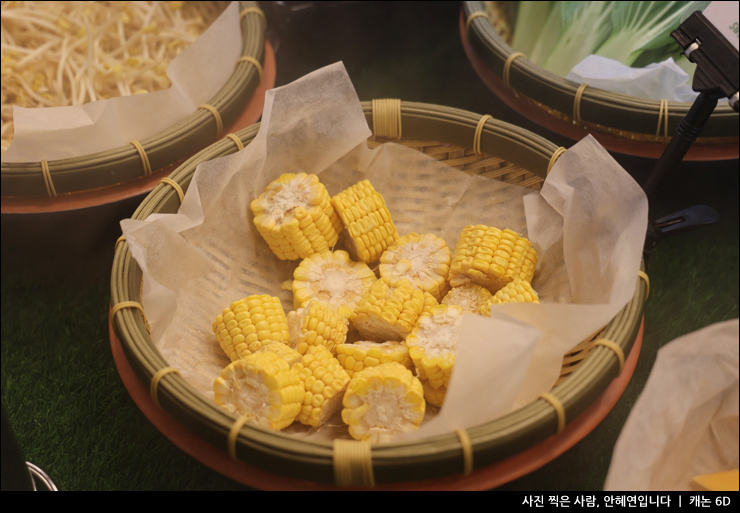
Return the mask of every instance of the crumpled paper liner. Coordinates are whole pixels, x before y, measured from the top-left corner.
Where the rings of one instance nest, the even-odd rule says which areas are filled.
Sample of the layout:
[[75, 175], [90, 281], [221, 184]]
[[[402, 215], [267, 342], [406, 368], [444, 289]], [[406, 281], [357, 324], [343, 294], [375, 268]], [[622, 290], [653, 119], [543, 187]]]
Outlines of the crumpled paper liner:
[[632, 68], [612, 59], [595, 55], [590, 55], [574, 67], [565, 78], [578, 83], [587, 83], [591, 87], [647, 99], [660, 100], [664, 99], [671, 102], [679, 102], [692, 103], [699, 94], [693, 90], [689, 74], [675, 63], [672, 57], [658, 63], [653, 63], [643, 68]]
[[645, 387], [630, 413], [615, 446], [604, 489], [608, 491], [686, 491], [699, 490], [692, 483], [692, 477], [739, 468], [739, 363], [740, 327], [738, 319], [712, 325], [679, 338], [661, 348]]
[[30, 108], [13, 107], [14, 139], [3, 157], [3, 162], [30, 162], [73, 158], [105, 151], [128, 145], [133, 140], [142, 140], [174, 125], [194, 112], [199, 105], [206, 103], [221, 89], [231, 76], [242, 49], [242, 38], [239, 20], [238, 2], [232, 2], [201, 36], [170, 63], [166, 72], [172, 83], [169, 89], [155, 92], [101, 100], [77, 106]]
[[[286, 172], [316, 173], [332, 195], [366, 177], [384, 197], [400, 234], [431, 231], [445, 239], [452, 251], [463, 226], [480, 223], [510, 229], [529, 236], [541, 256], [534, 282], [543, 304], [513, 304], [494, 307], [491, 318], [465, 314], [456, 362], [445, 405], [438, 411], [431, 407], [421, 429], [406, 436], [417, 438], [469, 427], [494, 419], [534, 399], [540, 393], [550, 389], [558, 377], [564, 353], [609, 322], [634, 294], [647, 223], [647, 201], [642, 190], [591, 136], [584, 139], [560, 157], [540, 193], [480, 177], [471, 177], [413, 149], [389, 143], [370, 151], [365, 140], [371, 135], [353, 86], [341, 62], [312, 73], [291, 84], [268, 92], [260, 131], [252, 143], [238, 153], [198, 165], [178, 214], [155, 214], [143, 221], [127, 220], [120, 222], [128, 245], [144, 273], [143, 302], [152, 331], [152, 339], [168, 364], [179, 369], [184, 379], [208, 397], [213, 397], [212, 383], [228, 363], [211, 330], [211, 322], [231, 302], [252, 294], [268, 293], [279, 297], [286, 312], [292, 310], [292, 292], [280, 289], [299, 263], [277, 260], [254, 226], [249, 205], [273, 179]], [[318, 438], [346, 437], [347, 430], [339, 424], [313, 431], [296, 423], [285, 431]]]

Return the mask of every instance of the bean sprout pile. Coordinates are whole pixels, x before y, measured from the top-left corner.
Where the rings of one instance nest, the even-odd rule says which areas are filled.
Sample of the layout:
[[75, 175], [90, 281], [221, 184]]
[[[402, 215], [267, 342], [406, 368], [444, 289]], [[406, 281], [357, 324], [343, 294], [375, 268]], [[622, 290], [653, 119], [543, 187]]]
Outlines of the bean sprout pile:
[[78, 105], [97, 100], [167, 89], [171, 84], [166, 72], [168, 64], [203, 32], [222, 11], [228, 2], [138, 1], [99, 2], [85, 1], [2, 1], [1, 5], [2, 43], [0, 66], [2, 81], [2, 154], [6, 151], [13, 138], [12, 106], [31, 107], [50, 107]]

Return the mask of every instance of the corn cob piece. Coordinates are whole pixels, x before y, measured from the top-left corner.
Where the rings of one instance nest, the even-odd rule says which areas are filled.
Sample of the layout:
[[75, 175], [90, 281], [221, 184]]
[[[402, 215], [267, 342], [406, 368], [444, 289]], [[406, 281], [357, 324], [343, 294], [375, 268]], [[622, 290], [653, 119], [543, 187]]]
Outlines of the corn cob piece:
[[368, 368], [355, 374], [349, 384], [343, 400], [342, 421], [348, 425], [350, 435], [357, 440], [366, 440], [376, 443], [390, 442], [399, 434], [417, 429], [423, 419], [426, 407], [422, 384], [407, 368], [400, 364], [394, 362]]
[[348, 320], [327, 304], [312, 299], [306, 307], [290, 312], [287, 317], [290, 334], [290, 346], [297, 350], [301, 355], [305, 354], [308, 348], [315, 345], [326, 347], [332, 355], [336, 355], [336, 346], [345, 343], [348, 330]]
[[364, 295], [352, 314], [351, 318], [353, 325], [364, 338], [381, 342], [390, 340], [399, 341], [404, 339], [412, 329], [423, 309], [425, 300], [422, 292], [413, 286], [408, 279], [385, 277], [376, 281]]
[[389, 276], [409, 279], [414, 286], [422, 291], [431, 293], [438, 301], [442, 299], [449, 288], [447, 280], [451, 261], [451, 253], [444, 239], [430, 233], [424, 234], [411, 233], [399, 238], [381, 255], [379, 269], [381, 278]]
[[459, 305], [440, 305], [431, 309], [431, 314], [423, 313], [417, 322], [416, 326], [406, 340], [406, 344], [418, 375], [420, 379], [427, 380], [430, 386], [436, 389], [442, 386], [448, 386], [455, 360], [455, 354], [459, 341], [459, 334], [463, 310]]
[[487, 305], [493, 297], [490, 290], [470, 282], [461, 286], [453, 288], [449, 291], [442, 301], [442, 304], [453, 305], [457, 305], [463, 308], [463, 310], [473, 313], [479, 313], [482, 306]]
[[433, 295], [428, 292], [424, 292], [424, 305], [422, 313], [427, 312], [431, 314], [431, 309], [439, 305], [438, 301]]
[[258, 351], [262, 346], [276, 342], [288, 342], [290, 337], [286, 316], [279, 299], [268, 295], [253, 295], [238, 301], [234, 302], [220, 314], [212, 324], [212, 329], [221, 347], [232, 362]]
[[422, 384], [426, 403], [437, 407], [441, 407], [446, 397], [447, 387], [441, 386], [436, 389], [429, 384], [427, 380], [420, 380]]
[[304, 399], [305, 391], [298, 372], [291, 369], [287, 362], [275, 353], [268, 351], [251, 355], [233, 362], [222, 371], [220, 376], [214, 382], [214, 399], [217, 404], [238, 415], [248, 417], [249, 421], [266, 428], [280, 430], [290, 425], [299, 413]]
[[300, 361], [302, 357], [300, 353], [285, 343], [274, 343], [272, 344], [268, 344], [256, 351], [256, 353], [269, 352], [273, 352], [286, 361], [291, 367], [296, 363]]
[[385, 205], [385, 201], [368, 180], [363, 180], [341, 192], [332, 198], [332, 203], [335, 209], [348, 233], [347, 244], [354, 258], [359, 261], [368, 263], [377, 261], [381, 255], [398, 237], [398, 233], [392, 221], [390, 213]]
[[291, 260], [305, 258], [333, 247], [336, 243], [343, 227], [331, 204], [330, 196], [316, 175], [303, 173], [294, 174], [290, 173], [282, 175], [270, 184], [260, 196], [251, 203], [255, 225], [260, 233], [276, 256], [282, 260]]
[[490, 292], [495, 293], [516, 278], [531, 282], [537, 262], [537, 253], [528, 240], [509, 229], [502, 230], [482, 225], [470, 225], [465, 227], [458, 241], [453, 255], [449, 279], [451, 287], [457, 287], [463, 285], [469, 281], [487, 288]]
[[479, 312], [481, 315], [490, 316], [490, 307], [494, 304], [500, 304], [516, 302], [539, 303], [539, 299], [537, 294], [528, 282], [518, 278], [500, 290], [487, 302], [480, 307]]
[[324, 346], [310, 346], [300, 362], [295, 364], [293, 368], [299, 375], [304, 385], [305, 393], [298, 419], [300, 423], [316, 427], [321, 426], [337, 411], [341, 408], [343, 395], [350, 380], [349, 376], [342, 366]]
[[337, 347], [337, 359], [343, 366], [350, 377], [368, 367], [374, 367], [385, 363], [396, 362], [413, 371], [414, 367], [408, 349], [403, 342], [389, 341], [381, 343], [369, 341], [358, 341], [353, 344], [345, 344]]
[[349, 255], [346, 251], [339, 250], [332, 252], [328, 251], [315, 255], [303, 260], [295, 270], [293, 283], [294, 305], [296, 309], [307, 306], [308, 302], [313, 299], [326, 303], [331, 307], [337, 310], [339, 314], [348, 319], [359, 301], [365, 293], [376, 280], [375, 273], [364, 263], [351, 261]]

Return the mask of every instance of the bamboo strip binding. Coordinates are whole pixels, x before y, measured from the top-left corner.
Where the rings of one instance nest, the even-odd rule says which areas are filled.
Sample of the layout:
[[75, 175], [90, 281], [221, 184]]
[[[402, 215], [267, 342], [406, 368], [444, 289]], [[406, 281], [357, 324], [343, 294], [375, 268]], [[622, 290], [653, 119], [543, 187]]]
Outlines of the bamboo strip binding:
[[513, 61], [520, 57], [527, 58], [523, 53], [519, 52], [515, 52], [509, 55], [504, 64], [502, 76], [504, 82], [507, 88], [512, 89], [512, 90], [517, 98], [519, 97], [517, 91], [512, 88], [510, 84], [510, 71]]
[[558, 159], [566, 150], [567, 149], [563, 147], [559, 147], [552, 155], [547, 168], [546, 175], [549, 175], [550, 172], [555, 163]]
[[47, 160], [41, 160], [41, 166], [42, 174], [45, 184], [47, 192], [49, 196], [53, 197], [57, 195], [52, 180]]
[[183, 190], [177, 182], [168, 177], [160, 179], [160, 183], [166, 184], [171, 186], [176, 192], [178, 196], [181, 204], [185, 196], [184, 195]]
[[263, 30], [266, 30], [267, 24], [266, 17], [264, 13], [260, 8], [256, 7], [250, 7], [241, 11], [239, 16], [240, 20], [247, 15], [252, 13], [257, 14], [261, 17], [263, 25]]
[[460, 440], [461, 448], [463, 455], [463, 475], [468, 476], [473, 472], [473, 449], [471, 440], [466, 430], [458, 427], [455, 432]]
[[333, 462], [335, 481], [339, 486], [375, 486], [372, 462], [372, 456], [370, 442], [347, 440], [334, 440], [333, 445]]
[[400, 99], [382, 99], [376, 100], [372, 100], [373, 124], [373, 134], [376, 136], [393, 138], [394, 139], [400, 139], [402, 134], [401, 102]]
[[159, 382], [167, 375], [171, 373], [175, 373], [178, 375], [180, 375], [179, 371], [172, 367], [164, 367], [157, 372], [152, 378], [150, 385], [150, 394], [151, 398], [154, 403], [158, 408], [162, 409], [158, 397], [158, 390]]
[[145, 312], [143, 306], [139, 303], [135, 301], [123, 301], [111, 307], [109, 315], [109, 321], [111, 325], [114, 329], [116, 328], [115, 321], [114, 323], [115, 314], [119, 311], [124, 308], [134, 308], [138, 309], [141, 313], [146, 325], [147, 323]]
[[144, 176], [148, 176], [152, 174], [152, 169], [147, 155], [143, 147], [140, 142], [136, 140], [129, 141], [135, 148], [139, 154], [140, 158], [141, 158], [142, 164], [144, 171]]
[[261, 84], [263, 73], [263, 69], [261, 64], [256, 58], [249, 56], [242, 56], [237, 59], [237, 63], [241, 62], [245, 62], [250, 63], [254, 65], [258, 72]]
[[573, 115], [574, 122], [577, 124], [581, 124], [580, 105], [583, 93], [588, 86], [588, 84], [584, 83], [581, 84], [576, 92], [574, 100]]
[[560, 434], [564, 429], [566, 422], [566, 415], [564, 407], [560, 400], [550, 393], [546, 392], [539, 395], [538, 398], [544, 399], [546, 401], [551, 404], [557, 415], [558, 419], [558, 425], [557, 434]]
[[645, 272], [640, 270], [639, 272], [638, 270], [638, 276], [639, 278], [644, 280], [646, 284], [645, 301], [648, 299], [650, 290], [650, 284], [649, 277]]
[[238, 461], [236, 453], [236, 441], [239, 433], [241, 429], [248, 420], [248, 416], [242, 416], [237, 419], [232, 426], [229, 432], [227, 439], [227, 450], [230, 457], [233, 461]]
[[471, 14], [466, 21], [465, 31], [466, 35], [469, 30], [470, 25], [473, 20], [478, 17], [485, 17], [489, 22], [490, 23], [491, 21], [487, 13], [483, 11], [479, 11]]
[[483, 115], [478, 124], [474, 136], [473, 147], [473, 151], [477, 154], [481, 155], [480, 143], [481, 135], [485, 124], [488, 119], [492, 119], [492, 115]]
[[658, 123], [656, 131], [656, 138], [660, 133], [661, 126], [662, 124], [665, 138], [668, 134], [668, 101], [665, 99], [661, 99], [660, 102], [659, 116]]
[[618, 359], [619, 363], [619, 374], [621, 374], [624, 364], [625, 360], [625, 356], [623, 351], [619, 345], [612, 341], [607, 339], [601, 338], [594, 342], [594, 347], [600, 345], [606, 347], [610, 349], [614, 352]]
[[239, 137], [232, 133], [231, 133], [226, 136], [234, 142], [238, 149], [238, 151], [240, 151], [244, 149], [244, 147]]
[[203, 109], [207, 110], [212, 113], [216, 122], [217, 137], [220, 137], [223, 131], [223, 125], [221, 117], [217, 109], [212, 106], [208, 104], [202, 104], [198, 106], [198, 109]]

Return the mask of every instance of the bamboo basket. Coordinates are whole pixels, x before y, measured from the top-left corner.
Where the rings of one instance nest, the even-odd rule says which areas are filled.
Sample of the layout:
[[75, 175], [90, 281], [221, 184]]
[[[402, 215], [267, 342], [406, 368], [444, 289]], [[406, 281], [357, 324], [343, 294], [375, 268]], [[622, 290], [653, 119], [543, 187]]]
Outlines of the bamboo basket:
[[[554, 74], [529, 61], [523, 54], [514, 51], [510, 46], [516, 21], [514, 2], [475, 2], [464, 2], [461, 15], [461, 34], [467, 55], [479, 75], [493, 92], [518, 112], [549, 129], [578, 141], [588, 133], [592, 133], [608, 150], [627, 154], [658, 158], [673, 135], [680, 120], [687, 114], [692, 104], [651, 100], [582, 85]], [[740, 138], [738, 115], [726, 102], [720, 102], [707, 123], [700, 138], [695, 142], [686, 158], [690, 160], [713, 160], [737, 158]]]
[[171, 127], [140, 141], [141, 151], [131, 144], [111, 150], [74, 158], [49, 161], [45, 170], [42, 162], [12, 163], [2, 162], [1, 176], [2, 198], [52, 197], [108, 188], [151, 175], [169, 167], [173, 169], [186, 158], [201, 150], [220, 137], [221, 127], [228, 127], [239, 117], [260, 83], [265, 55], [265, 17], [256, 2], [240, 1], [239, 5], [243, 45], [240, 59], [236, 62], [232, 75], [220, 91], [206, 103], [209, 107], [199, 108], [187, 117]]
[[[635, 276], [635, 292], [633, 297], [608, 325], [564, 355], [560, 379], [549, 393], [562, 410], [543, 399], [535, 401], [515, 412], [467, 430], [471, 445], [463, 447], [460, 435], [453, 433], [416, 442], [369, 446], [355, 442], [367, 448], [366, 459], [359, 462], [345, 461], [340, 444], [308, 440], [246, 424], [238, 429], [234, 447], [236, 460], [281, 476], [323, 483], [362, 485], [404, 482], [448, 476], [483, 467], [521, 452], [555, 434], [587, 408], [620, 373], [621, 366], [614, 350], [594, 342], [607, 339], [616, 344], [624, 357], [630, 353], [640, 327], [647, 289], [645, 274], [642, 280]], [[367, 142], [372, 148], [390, 140], [416, 149], [465, 172], [537, 189], [561, 150], [545, 139], [513, 125], [458, 109], [421, 103], [398, 102], [397, 131], [401, 138], [384, 137], [380, 130], [388, 127], [384, 122], [375, 127], [372, 103], [363, 102], [363, 110], [374, 134]], [[228, 435], [238, 418], [202, 395], [175, 373], [168, 373], [167, 366], [149, 336], [141, 302], [143, 275], [122, 237], [116, 245], [111, 278], [111, 325], [133, 370], [152, 395], [153, 402], [204, 441], [228, 453]], [[239, 149], [235, 139], [223, 139], [191, 158], [170, 175], [171, 180], [156, 187], [139, 206], [132, 218], [141, 220], [153, 213], [176, 213], [180, 204], [180, 192], [186, 190], [199, 163], [234, 153]], [[258, 133], [258, 124], [234, 134], [245, 147]], [[339, 471], [335, 476], [335, 465], [349, 465], [351, 480]]]

